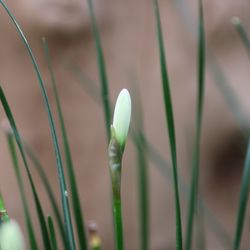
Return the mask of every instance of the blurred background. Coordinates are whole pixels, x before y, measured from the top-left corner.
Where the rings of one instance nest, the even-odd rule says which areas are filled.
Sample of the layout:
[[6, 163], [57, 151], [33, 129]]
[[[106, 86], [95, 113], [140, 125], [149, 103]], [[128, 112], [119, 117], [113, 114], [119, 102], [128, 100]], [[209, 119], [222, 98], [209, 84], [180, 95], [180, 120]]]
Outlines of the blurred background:
[[[85, 221], [93, 220], [97, 222], [103, 243], [103, 249], [114, 249], [113, 244], [111, 202], [104, 118], [99, 97], [100, 87], [95, 48], [86, 1], [74, 0], [7, 0], [5, 1], [16, 17], [27, 37], [41, 69], [54, 113], [55, 106], [47, 63], [42, 46], [42, 37], [46, 37], [50, 50], [72, 152]], [[233, 238], [236, 220], [239, 187], [246, 146], [246, 141], [241, 128], [248, 128], [247, 118], [250, 112], [249, 89], [250, 72], [249, 67], [249, 58], [231, 21], [232, 16], [239, 16], [247, 31], [250, 32], [250, 2], [246, 0], [203, 0], [206, 29], [207, 55], [206, 67], [207, 72], [201, 155], [201, 166], [200, 193], [209, 211], [229, 236]], [[150, 142], [166, 161], [170, 162], [168, 140], [162, 94], [159, 62], [153, 6], [151, 1], [141, 0], [93, 0], [94, 7], [103, 47], [110, 88], [110, 96], [113, 103], [120, 90], [125, 87], [129, 89], [132, 95], [132, 102], [135, 107], [138, 103], [138, 91], [142, 103], [145, 133]], [[197, 45], [197, 0], [161, 0], [159, 1], [173, 101], [177, 139], [179, 173], [184, 183], [189, 183], [191, 170], [192, 146], [194, 131], [197, 81], [196, 77]], [[0, 31], [1, 35], [0, 58], [0, 80], [12, 109], [21, 134], [37, 153], [59, 198], [57, 173], [47, 117], [37, 80], [28, 55], [17, 33], [2, 7], [0, 13]], [[150, 192], [150, 242], [152, 250], [175, 249], [175, 229], [174, 202], [171, 176], [164, 173], [149, 156]], [[122, 186], [123, 208], [125, 228], [125, 249], [139, 249], [137, 171], [135, 148], [130, 140], [127, 145], [124, 157]], [[16, 218], [25, 229], [19, 192], [5, 140], [5, 133], [1, 130], [0, 171], [0, 190], [4, 197], [10, 216]], [[212, 218], [207, 220], [205, 215], [204, 221], [207, 249], [230, 249], [211, 225]], [[32, 168], [32, 172], [46, 214], [51, 212], [51, 208], [37, 172]], [[242, 245], [246, 250], [249, 246], [249, 213], [247, 218]], [[182, 199], [183, 227], [185, 227], [187, 213], [185, 195], [181, 195]], [[34, 206], [28, 182], [26, 188], [33, 212]], [[232, 90], [233, 96], [238, 101], [238, 105], [228, 97], [228, 89]], [[133, 116], [138, 117], [138, 109], [133, 108]], [[0, 115], [1, 121], [5, 117], [2, 109]]]

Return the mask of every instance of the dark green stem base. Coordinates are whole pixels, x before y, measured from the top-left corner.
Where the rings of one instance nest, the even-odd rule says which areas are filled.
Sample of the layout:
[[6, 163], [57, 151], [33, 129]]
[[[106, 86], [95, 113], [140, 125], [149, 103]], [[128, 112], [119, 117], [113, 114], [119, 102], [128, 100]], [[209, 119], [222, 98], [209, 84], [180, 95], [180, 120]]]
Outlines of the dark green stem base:
[[116, 250], [122, 250], [124, 249], [123, 244], [123, 234], [122, 219], [122, 215], [121, 200], [119, 199], [113, 199], [113, 211], [115, 235], [116, 241]]

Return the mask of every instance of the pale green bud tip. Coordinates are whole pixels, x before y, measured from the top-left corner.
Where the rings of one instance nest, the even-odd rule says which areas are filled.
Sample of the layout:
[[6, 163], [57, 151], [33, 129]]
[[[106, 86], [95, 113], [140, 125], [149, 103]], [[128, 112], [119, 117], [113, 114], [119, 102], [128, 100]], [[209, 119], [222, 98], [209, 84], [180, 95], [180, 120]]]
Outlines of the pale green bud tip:
[[121, 147], [122, 149], [125, 145], [125, 144], [127, 137], [130, 123], [131, 113], [131, 100], [130, 95], [127, 89], [123, 89], [120, 93], [117, 99], [114, 112], [113, 123], [112, 125], [115, 131], [115, 135], [117, 140]]
[[14, 220], [10, 220], [10, 221], [3, 223], [0, 227], [0, 249], [3, 250], [24, 250], [24, 240], [20, 229], [18, 225]]
[[240, 25], [241, 23], [241, 21], [239, 17], [235, 16], [234, 15], [231, 19], [232, 24], [236, 26]]

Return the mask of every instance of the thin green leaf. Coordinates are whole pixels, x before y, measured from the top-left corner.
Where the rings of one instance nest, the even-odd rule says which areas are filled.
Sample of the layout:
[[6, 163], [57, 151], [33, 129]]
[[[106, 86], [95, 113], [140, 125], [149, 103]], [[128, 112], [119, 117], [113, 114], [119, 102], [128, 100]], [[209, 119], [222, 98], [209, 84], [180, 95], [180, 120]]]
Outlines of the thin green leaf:
[[149, 231], [149, 189], [148, 184], [149, 186], [148, 173], [148, 167], [146, 153], [146, 147], [142, 140], [143, 132], [140, 130], [138, 130], [137, 135], [136, 143], [135, 143], [137, 154], [138, 177], [139, 191], [140, 210], [139, 211], [140, 219], [140, 223], [141, 245], [141, 250], [145, 250], [149, 249], [149, 244], [150, 238]]
[[65, 67], [72, 73], [72, 77], [76, 78], [78, 85], [80, 84], [91, 98], [100, 104], [101, 104], [101, 98], [99, 89], [96, 82], [95, 82], [87, 75], [81, 70], [80, 66], [71, 60], [67, 60], [65, 64]]
[[140, 219], [139, 223], [140, 225], [140, 229], [141, 245], [140, 246], [141, 250], [148, 250], [150, 246], [150, 237], [149, 214], [149, 180], [147, 150], [144, 139], [143, 118], [143, 114], [140, 97], [138, 89], [136, 88], [136, 84], [133, 84], [134, 92], [133, 90], [134, 96], [134, 106], [133, 104], [134, 110], [134, 114], [133, 121], [135, 121], [134, 137], [134, 144], [136, 149], [137, 159], [137, 170], [138, 180], [139, 202], [139, 215]]
[[101, 86], [101, 93], [103, 110], [105, 115], [105, 122], [107, 138], [107, 142], [109, 143], [110, 137], [111, 114], [109, 95], [108, 83], [105, 64], [99, 33], [94, 13], [93, 7], [92, 0], [88, 0], [88, 5], [91, 22], [95, 43], [97, 55], [99, 74]]
[[[241, 241], [244, 224], [248, 198], [250, 181], [250, 141], [249, 139], [247, 153], [245, 161], [243, 175], [241, 185], [239, 204], [236, 228], [235, 237], [233, 250], [237, 250], [240, 248], [240, 243]], [[239, 18], [238, 17], [234, 17], [233, 19], [232, 17], [232, 22], [238, 33], [244, 45], [249, 56], [250, 56], [250, 43], [248, 35]]]
[[247, 113], [242, 104], [240, 99], [236, 94], [232, 88], [232, 84], [229, 81], [229, 80], [223, 71], [215, 56], [210, 52], [208, 56], [206, 57], [208, 58], [210, 62], [208, 65], [215, 83], [217, 87], [229, 108], [239, 125], [241, 130], [244, 134], [248, 133], [249, 129], [250, 120]]
[[47, 218], [50, 235], [50, 237], [52, 248], [52, 250], [58, 250], [57, 242], [56, 237], [56, 236], [54, 228], [54, 224], [51, 216], [48, 216], [48, 220]]
[[25, 151], [27, 155], [31, 161], [38, 172], [39, 175], [45, 188], [45, 190], [47, 194], [54, 213], [56, 221], [57, 222], [61, 238], [63, 242], [64, 249], [68, 249], [68, 247], [64, 229], [63, 222], [59, 208], [52, 188], [44, 170], [44, 169], [35, 153], [29, 145], [22, 139], [22, 143]]
[[[234, 92], [228, 79], [218, 61], [207, 43], [206, 48], [206, 53], [207, 67], [211, 75], [214, 80], [213, 82], [216, 86], [225, 100], [230, 109], [235, 117], [241, 128], [243, 133], [249, 132], [249, 124], [250, 124], [247, 112], [243, 108], [239, 99]], [[183, 0], [177, 0], [173, 2], [178, 5], [176, 5], [183, 23], [193, 38], [196, 33], [194, 27], [195, 20], [194, 19], [189, 5], [187, 1]], [[232, 22], [238, 22], [239, 18], [232, 18]]]
[[74, 216], [75, 222], [77, 229], [79, 245], [80, 249], [85, 250], [87, 249], [87, 241], [84, 223], [84, 219], [82, 213], [81, 205], [77, 187], [72, 158], [69, 144], [65, 126], [64, 121], [63, 115], [57, 89], [56, 84], [54, 73], [52, 67], [49, 51], [48, 45], [45, 39], [43, 39], [44, 50], [47, 60], [50, 73], [54, 96], [55, 96], [57, 112], [58, 114], [61, 131], [63, 141], [64, 153], [66, 160], [67, 171], [69, 179], [70, 188], [71, 194], [71, 201], [73, 205]]
[[27, 40], [22, 31], [14, 16], [5, 3], [1, 0], [0, 2], [11, 19], [21, 38], [27, 50], [33, 65], [35, 71], [37, 76], [38, 81], [42, 94], [44, 100], [45, 106], [48, 116], [51, 133], [54, 148], [57, 164], [57, 168], [59, 180], [60, 187], [61, 199], [63, 209], [65, 229], [68, 242], [71, 250], [75, 250], [75, 243], [72, 224], [71, 222], [71, 218], [68, 199], [68, 193], [65, 180], [62, 161], [57, 137], [52, 114], [47, 94], [41, 75], [39, 68], [32, 51], [29, 45]]
[[197, 101], [196, 120], [196, 128], [194, 145], [193, 150], [192, 170], [191, 187], [189, 198], [188, 211], [188, 217], [186, 233], [186, 250], [191, 250], [192, 242], [194, 215], [197, 208], [197, 201], [199, 181], [200, 150], [200, 146], [201, 128], [203, 108], [204, 98], [205, 72], [205, 43], [204, 24], [203, 9], [202, 4], [202, 0], [199, 0], [199, 13], [198, 36], [198, 61], [197, 59], [198, 72], [197, 70], [198, 75], [197, 79], [198, 85]]
[[[206, 205], [204, 201], [200, 196], [198, 200], [199, 205], [204, 212], [204, 216], [207, 224], [212, 230], [212, 233], [228, 248], [232, 247], [232, 240], [230, 236], [219, 220]], [[148, 156], [150, 160], [154, 165], [162, 174], [165, 178], [172, 180], [172, 175], [171, 168], [170, 164], [166, 161], [154, 146], [149, 142], [145, 136], [144, 137], [144, 143], [147, 148]], [[190, 189], [189, 185], [185, 184], [185, 182], [179, 177], [179, 181], [180, 189], [184, 198], [188, 201], [188, 193]]]
[[206, 250], [206, 238], [204, 224], [204, 213], [203, 208], [197, 201], [197, 205], [196, 216], [196, 235], [197, 233], [196, 242], [196, 250]]
[[247, 33], [244, 27], [241, 22], [241, 20], [237, 17], [233, 17], [232, 19], [232, 23], [236, 29], [244, 45], [244, 47], [245, 47], [248, 54], [249, 57], [250, 55], [250, 41]]
[[240, 249], [240, 245], [244, 224], [246, 211], [248, 198], [250, 181], [250, 139], [249, 142], [245, 161], [244, 166], [243, 176], [242, 179], [240, 192], [239, 205], [238, 212], [236, 229], [233, 249], [236, 250]]
[[15, 173], [21, 197], [24, 213], [25, 221], [29, 239], [30, 248], [36, 250], [34, 249], [38, 249], [33, 227], [31, 218], [30, 217], [30, 213], [24, 189], [23, 183], [22, 176], [20, 172], [20, 169], [18, 161], [17, 153], [15, 147], [15, 146], [12, 135], [11, 134], [7, 132], [7, 140], [10, 154]]
[[1, 86], [0, 87], [0, 99], [5, 112], [10, 124], [20, 152], [25, 168], [31, 188], [36, 207], [37, 212], [43, 240], [43, 243], [46, 250], [50, 250], [50, 244], [49, 237], [43, 212], [39, 198], [37, 194], [31, 174], [28, 165], [22, 144], [20, 140], [20, 136], [18, 131], [11, 111], [8, 103]]
[[181, 215], [181, 211], [179, 197], [178, 179], [177, 164], [176, 146], [174, 121], [172, 105], [170, 89], [166, 62], [164, 45], [161, 25], [159, 9], [157, 0], [153, 0], [155, 12], [158, 42], [159, 48], [160, 60], [161, 72], [163, 92], [164, 96], [164, 100], [166, 116], [166, 120], [168, 127], [168, 131], [170, 144], [172, 163], [173, 171], [174, 185], [175, 199], [176, 221], [176, 250], [182, 250], [182, 232]]

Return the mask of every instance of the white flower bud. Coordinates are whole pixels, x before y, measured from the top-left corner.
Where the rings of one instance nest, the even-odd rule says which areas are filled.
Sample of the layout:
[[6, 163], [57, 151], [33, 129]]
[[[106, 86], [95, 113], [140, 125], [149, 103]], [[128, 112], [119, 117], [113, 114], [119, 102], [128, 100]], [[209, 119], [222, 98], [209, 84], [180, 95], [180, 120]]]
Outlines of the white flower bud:
[[123, 89], [120, 93], [117, 99], [114, 112], [113, 123], [112, 125], [115, 132], [115, 137], [121, 148], [123, 150], [125, 145], [128, 133], [130, 123], [131, 113], [131, 100], [130, 95], [127, 89]]
[[3, 250], [24, 250], [24, 240], [20, 229], [18, 225], [14, 220], [10, 220], [10, 221], [3, 223], [0, 227], [0, 249]]

